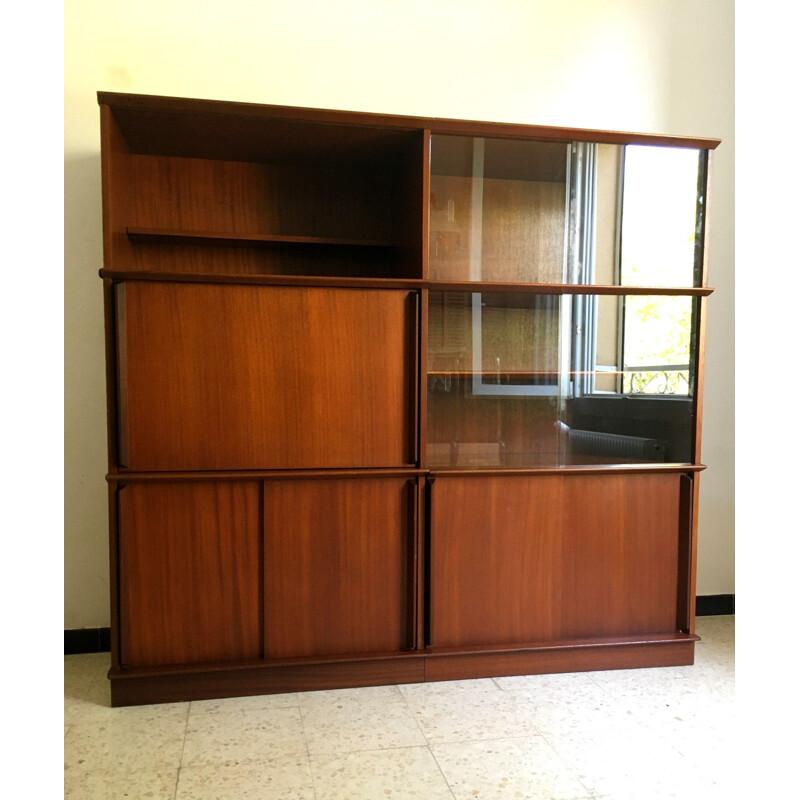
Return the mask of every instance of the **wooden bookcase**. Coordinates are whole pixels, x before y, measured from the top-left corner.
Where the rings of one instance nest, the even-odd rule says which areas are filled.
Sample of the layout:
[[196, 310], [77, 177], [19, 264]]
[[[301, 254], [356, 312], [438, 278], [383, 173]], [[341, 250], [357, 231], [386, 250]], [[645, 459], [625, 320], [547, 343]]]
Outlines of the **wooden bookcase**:
[[112, 628], [112, 700], [115, 705], [471, 677], [693, 663], [694, 589], [702, 400], [707, 175], [715, 140], [395, 116], [99, 92], [101, 114], [109, 461]]

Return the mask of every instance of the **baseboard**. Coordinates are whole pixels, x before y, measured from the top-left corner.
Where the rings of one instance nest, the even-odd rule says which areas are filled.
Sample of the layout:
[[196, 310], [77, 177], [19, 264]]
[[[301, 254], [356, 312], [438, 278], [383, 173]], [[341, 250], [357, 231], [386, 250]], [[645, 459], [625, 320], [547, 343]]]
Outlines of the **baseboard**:
[[64, 630], [64, 654], [69, 655], [106, 652], [110, 652], [110, 628], [96, 628], [69, 630]]
[[[64, 630], [64, 655], [106, 652], [110, 652], [110, 628], [91, 628], [91, 629]], [[735, 611], [735, 594], [722, 594], [718, 595], [698, 596], [696, 600], [696, 616], [734, 615]]]
[[696, 616], [735, 615], [735, 594], [721, 594], [719, 595], [698, 596], [696, 599]]

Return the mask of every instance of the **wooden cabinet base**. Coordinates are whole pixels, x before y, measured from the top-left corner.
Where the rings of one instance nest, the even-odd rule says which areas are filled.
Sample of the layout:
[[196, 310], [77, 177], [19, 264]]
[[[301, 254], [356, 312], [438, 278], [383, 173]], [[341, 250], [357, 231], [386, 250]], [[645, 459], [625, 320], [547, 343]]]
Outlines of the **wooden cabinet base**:
[[483, 650], [450, 648], [445, 651], [424, 651], [356, 660], [345, 659], [316, 662], [249, 665], [245, 666], [217, 665], [169, 670], [110, 670], [112, 707], [303, 691], [530, 674], [691, 665], [694, 660], [694, 644], [698, 637], [690, 634], [667, 635], [565, 642], [520, 649], [491, 648]]
[[635, 638], [628, 637], [615, 641], [568, 643], [522, 650], [490, 650], [468, 653], [439, 653], [426, 656], [425, 681], [456, 680], [519, 675], [689, 665], [694, 664], [694, 643], [698, 637], [691, 635], [672, 636]]

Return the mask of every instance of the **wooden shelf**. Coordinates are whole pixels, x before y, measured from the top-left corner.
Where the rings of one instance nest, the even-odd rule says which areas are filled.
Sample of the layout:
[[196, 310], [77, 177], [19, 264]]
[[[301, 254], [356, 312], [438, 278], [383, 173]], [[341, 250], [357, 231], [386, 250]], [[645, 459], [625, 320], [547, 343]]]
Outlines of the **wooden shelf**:
[[424, 289], [424, 282], [418, 279], [408, 278], [374, 278], [265, 274], [226, 274], [210, 273], [99, 269], [100, 278], [122, 281], [166, 282], [173, 283], [201, 283], [286, 286], [308, 286], [353, 288]]
[[[234, 283], [280, 285], [332, 285], [371, 288], [375, 287], [426, 289], [433, 291], [464, 291], [472, 293], [502, 294], [507, 295], [508, 303], [499, 301], [493, 304], [519, 306], [527, 301], [521, 296], [586, 294], [591, 295], [653, 295], [706, 297], [714, 291], [711, 287], [683, 288], [599, 286], [558, 284], [502, 284], [473, 282], [454, 284], [411, 278], [396, 277], [388, 278], [266, 274], [180, 272], [100, 268], [99, 277], [119, 280]], [[384, 247], [391, 246], [374, 243], [363, 246]]]
[[167, 243], [195, 245], [246, 246], [280, 246], [284, 245], [389, 248], [396, 247], [396, 243], [383, 240], [366, 240], [346, 238], [305, 236], [270, 234], [239, 234], [227, 232], [194, 231], [151, 228], [128, 227], [126, 231], [129, 239], [134, 242], [147, 243]]

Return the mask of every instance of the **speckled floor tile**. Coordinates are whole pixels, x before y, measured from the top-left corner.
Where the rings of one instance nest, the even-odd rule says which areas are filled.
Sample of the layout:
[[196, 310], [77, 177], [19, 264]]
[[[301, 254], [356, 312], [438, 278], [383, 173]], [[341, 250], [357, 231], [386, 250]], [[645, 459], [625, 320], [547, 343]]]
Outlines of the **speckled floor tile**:
[[583, 673], [596, 685], [603, 687], [613, 687], [617, 685], [631, 685], [637, 683], [664, 683], [671, 684], [677, 680], [685, 680], [687, 676], [686, 670], [692, 667], [681, 666], [675, 667], [609, 670]]
[[330, 691], [304, 694], [301, 699], [301, 711], [305, 736], [310, 754], [338, 754], [362, 750], [374, 750], [425, 745], [426, 741], [411, 711], [396, 686], [363, 689]]
[[734, 728], [719, 732], [690, 727], [680, 729], [676, 727], [664, 737], [697, 771], [713, 781], [725, 786], [729, 785], [737, 772], [737, 749]]
[[317, 800], [376, 800], [381, 797], [393, 800], [453, 800], [453, 795], [437, 763], [427, 747], [412, 747], [386, 750], [354, 752], [339, 756], [312, 756], [311, 761]]
[[110, 664], [110, 653], [93, 653], [91, 654], [79, 654], [64, 657], [64, 680], [65, 688], [80, 686], [99, 680], [107, 681], [107, 674]]
[[588, 673], [558, 673], [556, 674], [530, 675], [499, 677], [493, 679], [497, 686], [504, 691], [521, 691], [546, 697], [550, 695], [558, 695], [569, 692], [583, 692], [596, 690], [597, 686]]
[[732, 795], [722, 787], [710, 782], [703, 776], [689, 769], [678, 773], [652, 773], [632, 771], [616, 773], [611, 773], [603, 779], [604, 787], [603, 793], [590, 796], [607, 800], [731, 800]]
[[113, 720], [141, 720], [179, 718], [185, 723], [189, 710], [189, 702], [132, 706], [112, 708], [109, 682], [103, 678], [79, 689], [65, 690], [64, 707], [65, 721], [74, 724], [97, 723]]
[[730, 660], [726, 662], [722, 660], [718, 663], [698, 660], [695, 664], [686, 669], [685, 679], [689, 682], [710, 689], [731, 699], [735, 698], [735, 666]]
[[190, 717], [186, 732], [181, 763], [183, 767], [242, 764], [265, 762], [279, 758], [302, 758], [307, 752], [299, 710], [295, 708], [279, 708], [261, 712], [246, 712], [236, 711]]
[[394, 685], [379, 686], [299, 692], [294, 695], [302, 708], [326, 707], [333, 703], [338, 704], [357, 704], [361, 706], [395, 702], [402, 697], [401, 687]]
[[477, 681], [460, 681], [401, 687], [409, 706], [429, 743], [454, 742], [507, 738], [537, 734], [534, 710], [529, 704], [500, 689], [491, 679]]
[[65, 737], [64, 748], [65, 770], [99, 771], [104, 769], [157, 773], [179, 767], [188, 713], [188, 705], [183, 713], [167, 712], [164, 716], [156, 709], [151, 708], [150, 716], [131, 716], [115, 714], [103, 720], [73, 724]]
[[177, 766], [174, 770], [154, 772], [142, 769], [122, 770], [110, 768], [94, 772], [80, 769], [70, 770], [65, 774], [64, 797], [69, 800], [174, 800], [178, 771]]
[[542, 737], [535, 736], [482, 742], [454, 743], [433, 745], [431, 749], [457, 800], [571, 800], [591, 798], [591, 793]]
[[278, 708], [297, 708], [300, 704], [298, 693], [283, 693], [280, 694], [205, 700], [191, 702], [190, 714], [192, 718], [206, 714], [212, 714], [242, 711], [247, 712], [256, 712], [267, 711]]
[[607, 728], [610, 723], [625, 724], [629, 715], [619, 701], [591, 679], [581, 676], [571, 676], [575, 680], [570, 680], [563, 676], [540, 676], [536, 675], [497, 679], [498, 684], [506, 694], [527, 709], [537, 733], [562, 732], [579, 727], [589, 727], [600, 725]]
[[409, 701], [413, 701], [418, 704], [430, 699], [443, 698], [467, 698], [471, 696], [487, 694], [496, 696], [500, 689], [495, 679], [487, 678], [483, 679], [446, 681], [399, 685], [398, 690]]
[[663, 723], [671, 724], [673, 720], [684, 721], [701, 721], [705, 719], [728, 720], [732, 711], [732, 699], [719, 692], [711, 685], [682, 679], [671, 682], [639, 681], [609, 685], [605, 687], [617, 706], [630, 712], [650, 727], [655, 727]]
[[604, 733], [574, 734], [567, 736], [549, 736], [547, 740], [574, 772], [585, 787], [594, 794], [628, 798], [695, 798], [697, 792], [704, 791], [711, 795], [716, 790], [709, 776], [697, 769], [669, 743], [661, 740], [649, 731], [639, 731], [610, 729]]
[[267, 800], [271, 798], [278, 800], [316, 800], [307, 756], [302, 758], [278, 759], [259, 763], [182, 767], [179, 775], [176, 800]]

